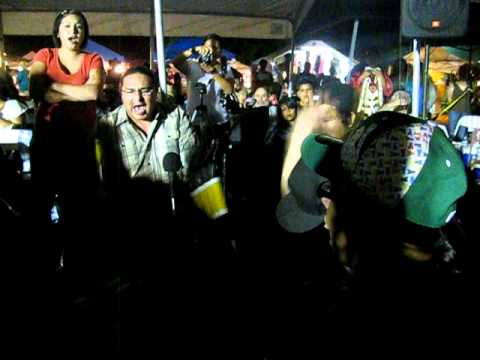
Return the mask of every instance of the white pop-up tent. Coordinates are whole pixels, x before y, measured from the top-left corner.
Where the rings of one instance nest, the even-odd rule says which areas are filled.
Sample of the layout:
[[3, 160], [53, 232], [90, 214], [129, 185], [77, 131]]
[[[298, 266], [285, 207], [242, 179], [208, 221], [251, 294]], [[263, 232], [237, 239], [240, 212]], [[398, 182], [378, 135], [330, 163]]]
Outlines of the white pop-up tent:
[[[47, 35], [51, 33], [51, 27], [56, 14], [60, 10], [72, 8], [81, 10], [87, 16], [92, 35], [129, 36], [146, 36], [157, 35], [157, 58], [161, 61], [164, 57], [163, 36], [202, 36], [213, 32], [225, 37], [269, 39], [291, 39], [314, 3], [314, 0], [270, 0], [266, 3], [255, 0], [230, 1], [200, 0], [139, 0], [135, 1], [125, 0], [63, 0], [60, 9], [58, 1], [52, 0], [37, 1], [33, 0], [3, 0], [0, 4], [0, 43], [3, 35]], [[163, 85], [166, 79], [160, 79]], [[0, 44], [0, 50], [4, 47]], [[41, 17], [42, 21], [37, 21]]]
[[[350, 64], [349, 57], [331, 46], [325, 42], [320, 40], [312, 40], [297, 44], [296, 43], [294, 57], [295, 67], [298, 67], [301, 72], [306, 61], [311, 63], [312, 72], [321, 74], [330, 75], [330, 66], [332, 61], [336, 62], [336, 77], [343, 80], [346, 77], [350, 70]], [[291, 53], [291, 48], [284, 48], [261, 58], [264, 58], [276, 65], [280, 65], [286, 61], [286, 55]], [[257, 59], [254, 63], [258, 62], [261, 59]]]
[[[201, 36], [214, 32], [225, 37], [279, 39], [290, 38], [307, 14], [315, 0], [271, 0], [263, 3], [255, 0], [229, 1], [201, 0], [162, 0], [161, 4], [164, 21], [164, 36]], [[47, 35], [51, 33], [51, 28], [56, 12], [65, 9], [77, 9], [87, 14], [92, 35], [149, 36], [154, 0], [102, 0], [64, 0], [60, 2], [53, 0], [1, 0], [0, 9], [3, 13], [3, 34], [8, 35]], [[30, 21], [38, 18], [40, 13], [43, 21]]]
[[[469, 61], [461, 58], [449, 51], [450, 48], [446, 47], [430, 47], [429, 71], [437, 71], [447, 73], [455, 73], [461, 65], [465, 64]], [[408, 64], [413, 64], [414, 58], [414, 53], [412, 52], [404, 56], [404, 58]], [[420, 48], [420, 60], [423, 64], [425, 61], [425, 47]], [[468, 57], [468, 54], [465, 55]]]

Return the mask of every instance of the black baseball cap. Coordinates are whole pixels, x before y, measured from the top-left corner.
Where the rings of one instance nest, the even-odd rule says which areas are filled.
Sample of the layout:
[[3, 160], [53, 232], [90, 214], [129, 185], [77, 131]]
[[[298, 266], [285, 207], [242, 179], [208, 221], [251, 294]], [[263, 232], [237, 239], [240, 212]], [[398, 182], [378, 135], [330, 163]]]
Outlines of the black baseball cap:
[[[317, 142], [315, 159], [310, 159], [303, 157], [298, 161], [289, 177], [288, 182], [290, 190], [289, 194], [280, 200], [276, 210], [276, 215], [278, 223], [286, 230], [293, 233], [303, 233], [314, 229], [322, 224], [326, 213], [326, 209], [321, 200], [321, 197], [333, 198], [331, 183], [337, 178], [340, 157], [341, 141], [337, 139], [331, 142], [330, 137], [320, 136], [308, 138], [307, 141], [313, 141]], [[314, 164], [312, 163], [317, 159], [322, 159]]]

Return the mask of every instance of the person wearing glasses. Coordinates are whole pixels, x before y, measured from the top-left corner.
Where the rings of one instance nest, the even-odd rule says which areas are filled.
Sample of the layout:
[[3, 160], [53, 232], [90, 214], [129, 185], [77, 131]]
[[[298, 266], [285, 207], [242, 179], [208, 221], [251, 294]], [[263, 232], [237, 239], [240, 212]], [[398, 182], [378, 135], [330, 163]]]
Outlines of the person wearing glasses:
[[[169, 260], [177, 259], [176, 246], [193, 240], [197, 226], [193, 225], [195, 208], [187, 182], [189, 177], [193, 155], [197, 148], [197, 138], [184, 111], [155, 86], [154, 75], [147, 67], [132, 67], [125, 72], [119, 82], [119, 91], [121, 95], [121, 105], [98, 119], [97, 137], [100, 148], [102, 189], [105, 194], [102, 215], [102, 225], [112, 239], [116, 239], [114, 246], [110, 247], [116, 255], [109, 254], [109, 258], [121, 260], [121, 272], [130, 276], [147, 276], [158, 271], [157, 264], [169, 262], [164, 256], [169, 256]], [[163, 236], [161, 242], [151, 241], [152, 224], [158, 224], [159, 235], [175, 234], [175, 236]], [[178, 153], [176, 165], [167, 160], [172, 153]], [[125, 236], [130, 230], [135, 233], [134, 239]], [[159, 246], [163, 249], [159, 252], [155, 249]], [[126, 241], [116, 241], [124, 237]]]
[[165, 94], [156, 90], [153, 72], [144, 67], [134, 67], [126, 71], [120, 80], [120, 89], [122, 104], [118, 108], [99, 119], [98, 136], [102, 151], [102, 176], [107, 184], [119, 184], [124, 180], [141, 178], [156, 182], [168, 184], [170, 179], [169, 174], [164, 168], [164, 156], [170, 152], [178, 152], [182, 165], [176, 174], [183, 182], [187, 179], [191, 158], [197, 144], [195, 136], [185, 112], [166, 98]]
[[38, 189], [40, 218], [50, 221], [51, 208], [55, 198], [59, 201], [61, 209], [61, 221], [70, 222], [82, 221], [91, 208], [98, 185], [98, 178], [95, 153], [96, 101], [102, 88], [105, 76], [102, 59], [97, 53], [90, 53], [83, 50], [89, 37], [89, 28], [86, 18], [81, 12], [74, 10], [63, 10], [55, 17], [52, 34], [54, 47], [39, 50], [33, 60], [30, 72], [30, 94], [38, 106], [31, 156], [32, 166], [32, 180]]

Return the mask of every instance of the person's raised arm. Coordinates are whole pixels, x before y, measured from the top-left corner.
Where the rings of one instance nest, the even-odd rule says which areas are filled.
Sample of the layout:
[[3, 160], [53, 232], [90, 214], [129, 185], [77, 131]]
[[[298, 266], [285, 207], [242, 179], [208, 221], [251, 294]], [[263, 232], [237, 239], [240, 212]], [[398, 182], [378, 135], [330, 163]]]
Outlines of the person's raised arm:
[[224, 92], [224, 93], [229, 94], [233, 93], [234, 85], [234, 79], [228, 78], [220, 71], [219, 66], [211, 66], [202, 64], [201, 66], [204, 71], [214, 74], [213, 75], [214, 80], [218, 83]]
[[313, 133], [320, 133], [324, 132], [326, 122], [338, 116], [334, 106], [324, 104], [304, 109], [300, 112], [296, 120], [288, 141], [287, 149], [282, 168], [281, 183], [281, 195], [286, 196], [290, 191], [288, 184], [288, 179], [295, 166], [301, 158], [301, 147], [303, 142], [307, 136]]
[[176, 58], [172, 60], [172, 63], [175, 67], [177, 69], [181, 72], [186, 76], [190, 75], [189, 74], [189, 72], [188, 59], [196, 52], [200, 53], [206, 51], [203, 46], [196, 46], [198, 47], [188, 49], [183, 52], [176, 57]]
[[370, 76], [371, 72], [370, 70], [366, 70], [364, 69], [361, 73], [353, 75], [351, 79], [352, 87], [356, 89], [361, 88], [362, 84], [366, 77]]

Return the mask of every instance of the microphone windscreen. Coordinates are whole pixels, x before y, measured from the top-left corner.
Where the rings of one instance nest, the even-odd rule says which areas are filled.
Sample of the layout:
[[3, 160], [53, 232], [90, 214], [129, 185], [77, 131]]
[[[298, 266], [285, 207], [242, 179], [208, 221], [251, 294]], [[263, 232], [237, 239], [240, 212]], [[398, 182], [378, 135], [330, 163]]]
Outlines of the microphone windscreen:
[[175, 172], [179, 170], [181, 166], [181, 160], [179, 154], [178, 154], [174, 152], [169, 152], [164, 156], [163, 161], [163, 166], [165, 171], [170, 172]]
[[253, 108], [254, 104], [255, 106], [256, 100], [254, 97], [247, 97], [245, 101], [245, 107], [248, 108]]

